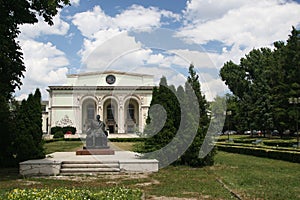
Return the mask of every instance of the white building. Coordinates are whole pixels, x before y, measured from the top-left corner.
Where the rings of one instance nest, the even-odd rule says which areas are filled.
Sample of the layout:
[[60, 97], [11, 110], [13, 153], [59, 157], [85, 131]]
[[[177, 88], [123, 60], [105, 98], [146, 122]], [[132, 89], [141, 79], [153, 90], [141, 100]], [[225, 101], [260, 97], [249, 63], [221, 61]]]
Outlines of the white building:
[[68, 81], [66, 85], [62, 86], [49, 86], [48, 93], [49, 91], [48, 120], [46, 117], [43, 121], [49, 124], [43, 127], [48, 127], [48, 133], [53, 126], [74, 126], [79, 134], [85, 133], [87, 123], [90, 119], [94, 119], [97, 114], [101, 115], [101, 120], [105, 122], [110, 133], [132, 133], [136, 131], [143, 132], [152, 96], [152, 89], [154, 85], [152, 75], [112, 71], [106, 71], [104, 72], [96, 72], [76, 74], [72, 74], [67, 76]]

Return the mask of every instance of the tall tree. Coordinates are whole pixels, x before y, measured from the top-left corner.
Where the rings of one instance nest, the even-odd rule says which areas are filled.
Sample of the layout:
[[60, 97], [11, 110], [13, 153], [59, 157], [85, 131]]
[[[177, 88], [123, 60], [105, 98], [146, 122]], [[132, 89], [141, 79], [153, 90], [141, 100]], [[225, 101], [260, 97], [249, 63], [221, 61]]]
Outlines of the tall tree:
[[15, 147], [16, 153], [15, 151], [17, 161], [23, 161], [29, 159], [39, 158], [43, 158], [44, 154], [42, 136], [42, 121], [41, 116], [42, 118], [41, 107], [41, 92], [37, 89], [34, 94], [30, 94], [27, 99], [28, 100], [23, 100], [17, 115], [17, 124], [19, 128], [16, 133]]
[[[205, 138], [207, 132], [210, 119], [209, 119], [207, 110], [208, 108], [208, 104], [204, 96], [201, 91], [201, 87], [199, 79], [199, 75], [196, 73], [194, 65], [191, 64], [189, 68], [189, 75], [187, 79], [187, 83], [185, 85], [185, 90], [187, 99], [194, 93], [197, 98], [197, 102], [186, 101], [190, 104], [186, 106], [190, 108], [190, 113], [195, 106], [199, 106], [199, 116], [195, 117], [200, 117], [197, 132], [192, 142], [185, 153], [181, 156], [182, 164], [184, 164], [196, 167], [210, 165], [214, 165], [214, 156], [217, 150], [214, 148], [203, 158], [199, 157], [200, 150]], [[195, 116], [194, 116], [188, 120], [194, 120]], [[190, 134], [192, 133], [187, 133]]]
[[0, 125], [1, 129], [0, 134], [1, 141], [6, 141], [0, 146], [4, 161], [2, 159], [1, 163], [8, 163], [11, 156], [10, 151], [11, 145], [14, 141], [14, 137], [12, 136], [16, 130], [13, 130], [16, 126], [11, 125], [12, 121], [7, 120], [12, 114], [9, 110], [9, 105], [11, 105], [12, 98], [14, 91], [22, 85], [21, 79], [26, 69], [23, 60], [23, 56], [20, 45], [16, 40], [20, 32], [19, 26], [23, 24], [33, 24], [38, 22], [38, 16], [42, 16], [44, 20], [50, 25], [53, 25], [53, 18], [64, 5], [68, 5], [71, 1], [67, 0], [53, 0], [49, 1], [41, 0], [0, 0], [0, 105], [1, 109], [0, 116]]
[[264, 130], [268, 132], [273, 129], [277, 129], [281, 132], [286, 129], [293, 126], [291, 123], [291, 118], [295, 119], [295, 109], [292, 109], [288, 102], [289, 97], [300, 97], [300, 83], [299, 79], [300, 73], [300, 42], [299, 38], [300, 32], [293, 27], [293, 29], [286, 44], [282, 42], [274, 42], [274, 51], [268, 48], [254, 49], [243, 58], [240, 59], [240, 64], [236, 64], [231, 61], [227, 62], [220, 71], [220, 74], [225, 83], [236, 97], [240, 107], [240, 112], [239, 116], [246, 116], [246, 118], [240, 118], [241, 121], [248, 122], [239, 124], [247, 124], [247, 129], [257, 129]]
[[21, 79], [24, 75], [25, 67], [23, 61], [23, 55], [20, 47], [16, 40], [20, 32], [19, 29], [19, 25], [30, 23], [31, 24], [38, 22], [37, 14], [38, 15], [42, 16], [49, 25], [53, 25], [53, 17], [58, 13], [58, 9], [62, 8], [64, 4], [65, 5], [69, 4], [69, 0], [55, 0], [51, 1], [37, 0], [33, 1], [27, 0], [0, 0], [0, 94], [4, 96], [7, 99], [11, 98], [11, 94], [18, 88], [22, 85]]

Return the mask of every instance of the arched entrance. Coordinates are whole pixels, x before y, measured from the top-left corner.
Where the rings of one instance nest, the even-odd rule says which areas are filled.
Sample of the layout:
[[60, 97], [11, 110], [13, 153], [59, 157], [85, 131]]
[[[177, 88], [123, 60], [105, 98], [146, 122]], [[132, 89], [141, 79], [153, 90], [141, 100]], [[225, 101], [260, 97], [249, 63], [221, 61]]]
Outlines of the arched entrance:
[[95, 119], [96, 113], [96, 104], [95, 100], [91, 99], [87, 99], [83, 101], [82, 106], [82, 130], [84, 133], [87, 129], [87, 126], [90, 120], [91, 120]]
[[106, 125], [109, 130], [109, 133], [117, 133], [118, 131], [118, 126], [117, 122], [118, 118], [118, 106], [117, 101], [111, 98], [109, 99], [108, 99], [104, 102], [103, 111], [103, 119]]
[[128, 133], [134, 133], [139, 127], [139, 105], [137, 101], [137, 100], [130, 98], [132, 99], [128, 99], [125, 104], [124, 116], [125, 122], [125, 132]]

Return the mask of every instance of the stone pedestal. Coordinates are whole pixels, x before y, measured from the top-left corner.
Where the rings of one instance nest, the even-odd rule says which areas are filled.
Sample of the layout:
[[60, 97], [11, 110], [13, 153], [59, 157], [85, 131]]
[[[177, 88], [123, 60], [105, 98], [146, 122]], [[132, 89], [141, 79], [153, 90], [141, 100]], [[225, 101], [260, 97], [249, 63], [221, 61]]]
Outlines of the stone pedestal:
[[76, 155], [114, 155], [115, 153], [115, 151], [111, 149], [107, 148], [95, 149], [89, 149], [83, 148], [85, 149], [79, 150], [76, 151]]

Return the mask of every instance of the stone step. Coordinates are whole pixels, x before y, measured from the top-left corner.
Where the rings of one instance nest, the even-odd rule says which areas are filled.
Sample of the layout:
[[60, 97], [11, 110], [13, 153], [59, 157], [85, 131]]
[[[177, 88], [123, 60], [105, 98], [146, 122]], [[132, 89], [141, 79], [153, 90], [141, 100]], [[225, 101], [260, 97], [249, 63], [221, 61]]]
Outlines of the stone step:
[[75, 161], [63, 161], [61, 166], [60, 173], [63, 174], [67, 175], [76, 174], [82, 174], [99, 173], [103, 174], [108, 173], [118, 173], [122, 170], [120, 170], [120, 166], [118, 161], [90, 161], [92, 160], [86, 161], [82, 160], [79, 160]]
[[62, 174], [67, 174], [65, 173], [69, 174], [78, 173], [76, 174], [81, 173], [98, 173], [115, 172], [120, 172], [120, 168], [69, 168], [65, 169], [61, 169], [60, 172]]
[[105, 164], [91, 163], [76, 163], [68, 164], [62, 163], [61, 169], [66, 168], [119, 168], [119, 164], [117, 163], [109, 163]]
[[113, 164], [118, 164], [119, 162], [120, 161], [114, 160], [109, 160], [105, 161], [105, 160], [100, 161], [94, 160], [69, 160], [67, 161], [63, 161], [62, 164], [111, 164], [115, 163]]

